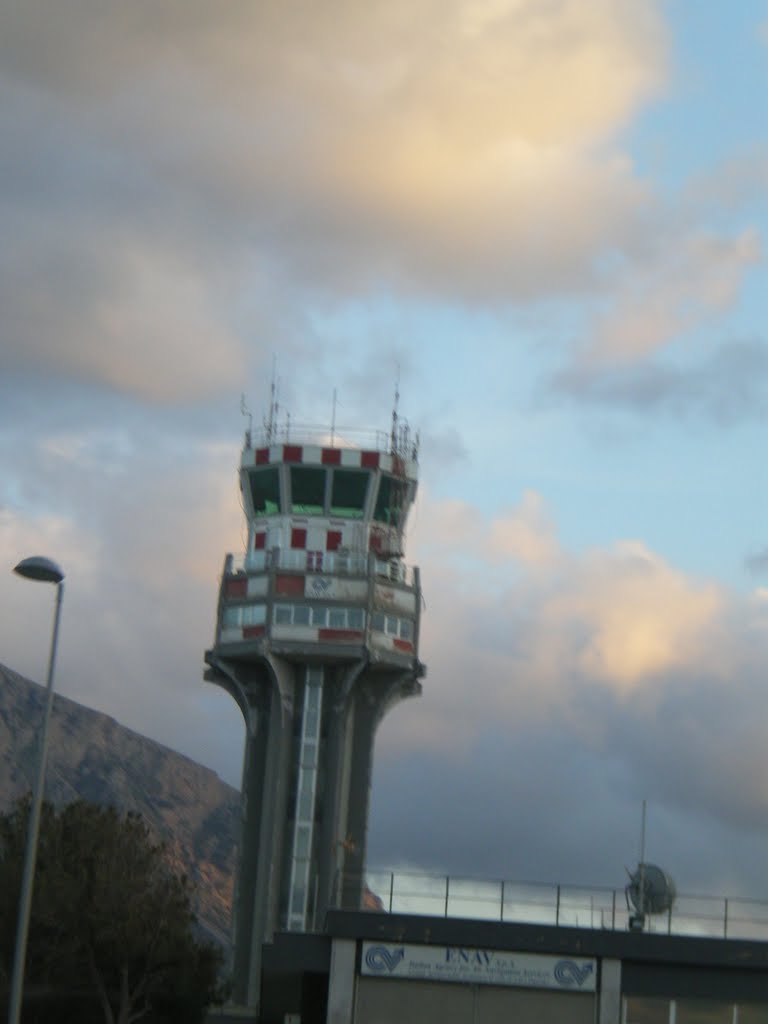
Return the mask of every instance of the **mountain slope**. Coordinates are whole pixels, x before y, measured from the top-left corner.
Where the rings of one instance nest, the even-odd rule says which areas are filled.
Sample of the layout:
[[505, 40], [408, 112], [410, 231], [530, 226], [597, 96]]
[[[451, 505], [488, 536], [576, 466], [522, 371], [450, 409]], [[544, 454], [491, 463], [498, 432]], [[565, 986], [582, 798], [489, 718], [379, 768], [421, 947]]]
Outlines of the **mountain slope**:
[[[115, 806], [120, 812], [138, 811], [160, 839], [166, 840], [174, 865], [187, 874], [197, 887], [197, 913], [203, 927], [222, 944], [228, 943], [236, 842], [236, 826], [239, 819], [239, 794], [208, 768], [116, 723], [112, 718], [56, 695], [52, 721], [45, 797], [59, 806], [79, 798]], [[14, 800], [32, 788], [37, 754], [37, 737], [42, 720], [44, 689], [0, 664], [0, 811], [7, 810]]]

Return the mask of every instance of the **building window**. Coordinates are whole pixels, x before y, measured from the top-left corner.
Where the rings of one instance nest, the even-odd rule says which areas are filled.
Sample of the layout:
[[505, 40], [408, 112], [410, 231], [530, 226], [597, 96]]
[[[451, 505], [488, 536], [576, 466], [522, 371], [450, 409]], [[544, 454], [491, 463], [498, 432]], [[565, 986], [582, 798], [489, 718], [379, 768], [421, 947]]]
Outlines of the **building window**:
[[306, 604], [297, 604], [291, 605], [281, 604], [274, 607], [274, 624], [279, 625], [311, 625], [318, 628], [361, 630], [365, 628], [365, 612], [359, 608], [351, 608], [323, 606], [319, 607]]
[[271, 467], [252, 471], [248, 474], [253, 511], [255, 515], [275, 515], [280, 513], [280, 483], [278, 467]]
[[395, 527], [399, 526], [406, 486], [405, 482], [383, 474], [380, 480], [378, 493], [374, 513], [375, 520]]
[[307, 571], [321, 571], [323, 567], [323, 551], [307, 551], [307, 563], [306, 565]]
[[328, 623], [330, 628], [340, 628], [342, 629], [346, 627], [346, 610], [341, 608], [335, 608], [333, 607], [329, 609]]
[[323, 515], [325, 504], [326, 471], [322, 469], [302, 467], [291, 467], [290, 473], [292, 510], [294, 514], [309, 515]]
[[336, 469], [333, 473], [330, 514], [342, 518], [354, 518], [359, 519], [363, 517], [369, 482], [371, 474], [364, 470], [342, 469]]
[[251, 605], [246, 605], [242, 607], [242, 623], [244, 626], [253, 625], [263, 625], [266, 621], [266, 606], [263, 604], [255, 604]]
[[235, 628], [240, 626], [241, 622], [241, 607], [229, 607], [224, 609], [222, 616], [222, 628]]
[[364, 613], [362, 609], [354, 608], [348, 610], [347, 617], [347, 624], [350, 629], [361, 630], [364, 628]]

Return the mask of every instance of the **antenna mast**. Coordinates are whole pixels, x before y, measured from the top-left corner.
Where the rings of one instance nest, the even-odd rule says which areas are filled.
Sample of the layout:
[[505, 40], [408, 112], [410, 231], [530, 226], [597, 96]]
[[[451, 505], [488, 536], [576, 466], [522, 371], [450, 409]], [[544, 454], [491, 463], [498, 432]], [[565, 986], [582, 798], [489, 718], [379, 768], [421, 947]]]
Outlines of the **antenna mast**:
[[279, 385], [276, 374], [276, 358], [273, 354], [273, 360], [271, 384], [270, 389], [270, 401], [268, 418], [264, 425], [265, 427], [267, 445], [272, 443], [277, 426], [277, 419], [279, 411], [278, 396]]
[[393, 409], [392, 416], [391, 441], [391, 450], [393, 454], [397, 452], [398, 426], [398, 409], [400, 393], [399, 394], [400, 372], [400, 365], [398, 361], [397, 368]]
[[249, 449], [252, 443], [252, 424], [253, 418], [251, 413], [247, 406], [245, 394], [241, 393], [240, 411], [243, 416], [248, 418], [248, 426], [245, 435], [245, 447]]

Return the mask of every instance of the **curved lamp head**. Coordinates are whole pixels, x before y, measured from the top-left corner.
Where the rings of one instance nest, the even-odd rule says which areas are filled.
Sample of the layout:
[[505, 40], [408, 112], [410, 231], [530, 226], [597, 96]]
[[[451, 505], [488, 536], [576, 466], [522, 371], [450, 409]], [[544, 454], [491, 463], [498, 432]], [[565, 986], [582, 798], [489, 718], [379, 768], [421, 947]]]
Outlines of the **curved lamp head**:
[[58, 565], [52, 560], [42, 556], [32, 556], [23, 560], [16, 565], [13, 571], [21, 576], [34, 580], [60, 584], [64, 578], [64, 574]]

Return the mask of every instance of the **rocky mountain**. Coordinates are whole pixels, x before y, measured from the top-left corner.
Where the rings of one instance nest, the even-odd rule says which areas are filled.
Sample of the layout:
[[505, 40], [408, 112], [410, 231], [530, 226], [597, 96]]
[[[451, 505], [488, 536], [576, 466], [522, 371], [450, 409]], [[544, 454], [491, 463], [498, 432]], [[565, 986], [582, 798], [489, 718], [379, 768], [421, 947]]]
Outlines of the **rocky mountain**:
[[[46, 797], [58, 806], [80, 798], [114, 806], [121, 812], [138, 811], [160, 839], [166, 842], [174, 865], [196, 883], [198, 920], [207, 932], [225, 946], [228, 942], [235, 859], [236, 824], [239, 819], [239, 794], [212, 771], [175, 752], [118, 724], [114, 719], [56, 695], [51, 725]], [[7, 810], [15, 799], [32, 789], [37, 753], [37, 736], [43, 713], [44, 689], [0, 664], [0, 811]]]

